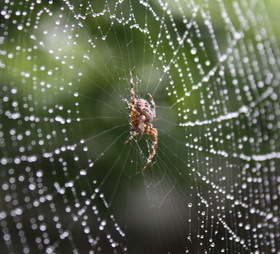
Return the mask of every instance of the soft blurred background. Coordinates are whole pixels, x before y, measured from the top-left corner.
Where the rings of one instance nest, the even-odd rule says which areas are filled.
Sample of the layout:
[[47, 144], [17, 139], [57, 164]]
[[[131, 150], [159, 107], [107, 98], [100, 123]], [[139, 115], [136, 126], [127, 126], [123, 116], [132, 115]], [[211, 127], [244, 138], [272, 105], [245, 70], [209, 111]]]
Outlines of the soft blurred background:
[[[280, 56], [279, 41], [280, 3], [270, 0], [224, 1], [220, 0], [134, 1], [127, 0], [111, 1], [51, 1], [34, 0], [18, 1], [5, 0], [0, 3], [0, 73], [1, 77], [0, 98], [0, 166], [0, 197], [0, 253], [280, 253], [279, 203], [279, 168], [280, 148], [279, 139], [280, 117], [279, 104]], [[157, 107], [157, 118], [153, 122], [159, 133], [158, 149], [155, 157], [145, 172], [140, 172], [149, 154], [151, 137], [143, 134], [124, 146], [129, 134], [129, 111], [123, 99], [130, 98], [130, 71], [133, 75], [137, 96], [148, 99], [147, 92], [152, 94]]]

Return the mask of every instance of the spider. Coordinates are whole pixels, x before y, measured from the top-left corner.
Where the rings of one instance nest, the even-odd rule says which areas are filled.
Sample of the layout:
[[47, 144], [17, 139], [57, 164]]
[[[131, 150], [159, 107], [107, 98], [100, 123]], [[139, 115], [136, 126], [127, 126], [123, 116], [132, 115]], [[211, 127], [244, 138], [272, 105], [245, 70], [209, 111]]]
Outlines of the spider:
[[151, 162], [156, 153], [157, 146], [158, 142], [158, 133], [157, 129], [153, 127], [152, 123], [149, 122], [156, 118], [155, 103], [152, 97], [148, 92], [148, 94], [151, 100], [150, 103], [146, 100], [141, 98], [137, 98], [134, 88], [134, 83], [132, 73], [130, 73], [130, 88], [131, 86], [130, 95], [130, 101], [123, 99], [127, 104], [130, 111], [130, 123], [131, 129], [129, 138], [123, 143], [126, 144], [132, 140], [135, 136], [140, 135], [147, 134], [152, 136], [152, 142], [149, 153], [149, 156], [144, 167], [140, 170], [144, 171]]

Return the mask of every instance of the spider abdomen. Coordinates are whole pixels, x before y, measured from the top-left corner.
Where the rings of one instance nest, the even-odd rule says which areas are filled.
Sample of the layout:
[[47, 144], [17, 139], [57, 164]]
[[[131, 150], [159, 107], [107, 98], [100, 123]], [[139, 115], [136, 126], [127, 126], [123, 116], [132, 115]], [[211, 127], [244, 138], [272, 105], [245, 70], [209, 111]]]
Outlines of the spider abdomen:
[[150, 120], [155, 119], [155, 109], [151, 107], [151, 105], [144, 99], [138, 99], [136, 103], [136, 108], [140, 114], [145, 116], [146, 118], [145, 120], [146, 122]]

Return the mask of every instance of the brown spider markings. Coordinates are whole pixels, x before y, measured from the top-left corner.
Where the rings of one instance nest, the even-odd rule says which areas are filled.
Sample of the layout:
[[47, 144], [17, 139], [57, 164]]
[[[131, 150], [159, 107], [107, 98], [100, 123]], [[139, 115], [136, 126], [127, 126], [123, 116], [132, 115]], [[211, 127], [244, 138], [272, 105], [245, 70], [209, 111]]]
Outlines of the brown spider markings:
[[151, 135], [153, 139], [151, 147], [150, 146], [149, 156], [146, 163], [142, 169], [143, 172], [151, 162], [156, 153], [157, 146], [158, 142], [158, 132], [149, 121], [156, 118], [155, 105], [154, 101], [151, 95], [152, 94], [148, 94], [151, 99], [150, 104], [147, 100], [140, 98], [138, 99], [135, 94], [133, 77], [131, 72], [130, 75], [131, 97], [129, 101], [125, 98], [124, 100], [127, 104], [130, 111], [130, 127], [131, 125], [130, 137], [125, 141], [125, 145], [132, 140], [136, 136], [140, 134], [142, 135], [145, 134]]

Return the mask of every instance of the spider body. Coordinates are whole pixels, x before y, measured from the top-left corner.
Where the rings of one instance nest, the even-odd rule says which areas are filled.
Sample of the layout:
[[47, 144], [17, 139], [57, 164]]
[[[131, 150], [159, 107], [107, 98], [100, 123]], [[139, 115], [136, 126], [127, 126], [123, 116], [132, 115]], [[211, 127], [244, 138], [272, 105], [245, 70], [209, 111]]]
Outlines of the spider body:
[[152, 144], [150, 148], [149, 155], [148, 159], [147, 159], [146, 163], [142, 169], [143, 172], [151, 162], [156, 153], [157, 146], [158, 140], [158, 134], [157, 129], [153, 127], [152, 123], [149, 122], [156, 118], [155, 105], [154, 101], [150, 93], [149, 95], [151, 100], [150, 103], [146, 100], [141, 98], [137, 98], [134, 88], [134, 83], [133, 78], [131, 73], [130, 83], [131, 89], [130, 101], [123, 99], [127, 104], [130, 111], [130, 124], [131, 128], [130, 135], [128, 139], [125, 143], [126, 144], [130, 141], [136, 136], [140, 134], [140, 135], [147, 134], [152, 136]]

